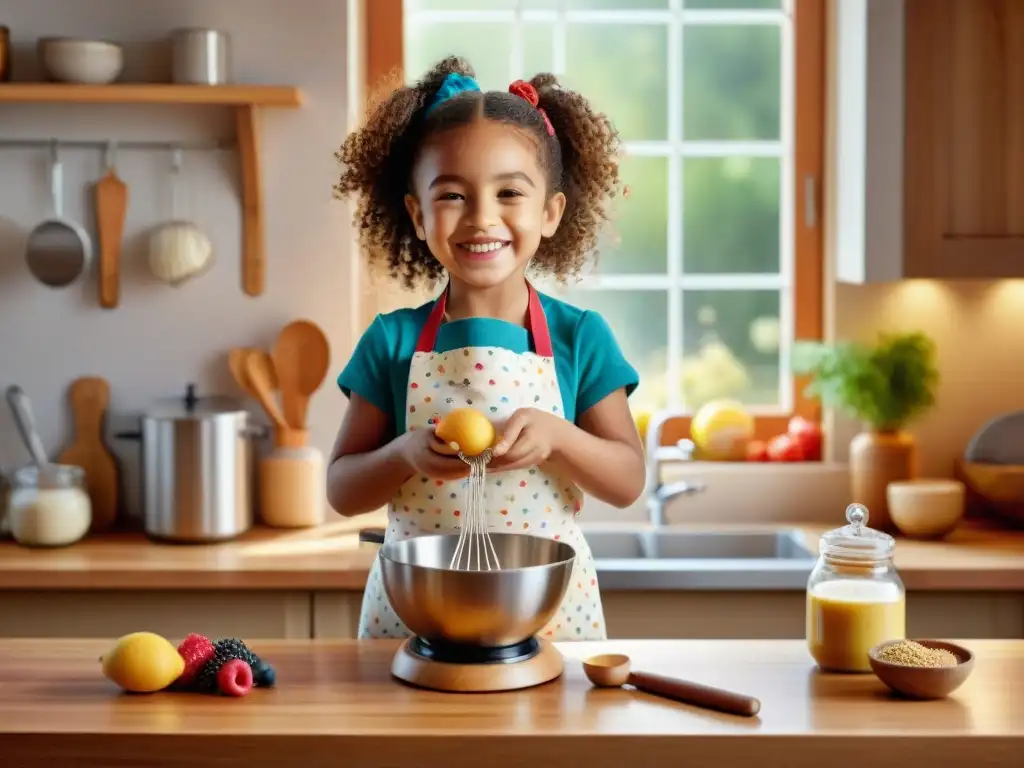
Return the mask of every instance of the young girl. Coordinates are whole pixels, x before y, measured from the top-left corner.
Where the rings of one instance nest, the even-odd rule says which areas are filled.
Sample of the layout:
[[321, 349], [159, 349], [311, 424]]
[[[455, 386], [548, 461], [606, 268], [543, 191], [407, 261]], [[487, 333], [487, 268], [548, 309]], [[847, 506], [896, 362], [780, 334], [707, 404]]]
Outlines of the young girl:
[[[370, 112], [366, 125], [346, 138], [338, 156], [344, 167], [337, 192], [355, 196], [362, 247], [408, 287], [448, 278], [437, 300], [375, 317], [337, 381], [350, 403], [335, 443], [328, 475], [328, 498], [339, 514], [353, 517], [390, 504], [386, 540], [458, 530], [469, 468], [434, 435], [434, 424], [457, 406], [477, 408], [494, 422], [500, 436], [486, 477], [487, 521], [493, 532], [534, 534], [568, 542], [576, 551], [572, 582], [558, 612], [540, 634], [553, 640], [606, 638], [603, 613], [591, 552], [576, 523], [584, 492], [622, 508], [636, 501], [645, 484], [641, 443], [626, 401], [639, 382], [602, 317], [537, 292], [525, 276], [527, 266], [562, 279], [577, 272], [592, 250], [618, 182], [617, 135], [603, 114], [596, 114], [582, 96], [559, 87], [550, 74], [512, 83], [507, 92], [481, 92], [466, 61], [448, 57], [413, 86], [399, 88]], [[406, 637], [409, 633], [389, 605], [375, 561], [364, 596], [358, 637]]]

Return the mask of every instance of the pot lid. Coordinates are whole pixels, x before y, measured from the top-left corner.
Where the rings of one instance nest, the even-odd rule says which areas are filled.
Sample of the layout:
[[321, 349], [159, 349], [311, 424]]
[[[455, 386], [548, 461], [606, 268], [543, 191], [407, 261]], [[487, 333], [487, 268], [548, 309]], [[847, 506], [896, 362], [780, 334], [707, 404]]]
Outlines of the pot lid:
[[225, 396], [211, 396], [197, 397], [195, 393], [196, 385], [191, 383], [186, 386], [186, 394], [182, 397], [161, 399], [153, 409], [146, 412], [145, 416], [149, 418], [182, 420], [201, 419], [220, 415], [246, 412], [237, 399]]

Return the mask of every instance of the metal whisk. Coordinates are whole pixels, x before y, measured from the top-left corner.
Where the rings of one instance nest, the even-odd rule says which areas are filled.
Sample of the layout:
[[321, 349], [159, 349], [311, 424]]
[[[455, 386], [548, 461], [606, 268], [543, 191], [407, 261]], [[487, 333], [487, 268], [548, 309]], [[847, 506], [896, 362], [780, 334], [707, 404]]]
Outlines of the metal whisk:
[[453, 570], [482, 571], [501, 570], [497, 554], [487, 529], [485, 487], [486, 467], [492, 457], [491, 449], [487, 449], [476, 457], [467, 457], [460, 451], [458, 457], [470, 466], [471, 470], [468, 482], [469, 494], [459, 538], [449, 566]]

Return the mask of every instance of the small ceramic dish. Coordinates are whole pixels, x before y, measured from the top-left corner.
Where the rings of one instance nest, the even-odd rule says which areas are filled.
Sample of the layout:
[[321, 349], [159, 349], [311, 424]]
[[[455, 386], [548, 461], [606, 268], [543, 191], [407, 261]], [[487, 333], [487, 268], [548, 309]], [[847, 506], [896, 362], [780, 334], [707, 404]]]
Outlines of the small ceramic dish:
[[918, 667], [892, 663], [881, 659], [880, 654], [887, 647], [904, 641], [892, 640], [877, 645], [869, 651], [869, 660], [872, 670], [879, 679], [892, 690], [905, 696], [918, 699], [936, 699], [945, 698], [959, 688], [972, 672], [974, 663], [973, 653], [964, 647], [948, 642], [936, 640], [913, 640], [926, 648], [947, 650], [958, 659], [958, 665], [947, 667]]

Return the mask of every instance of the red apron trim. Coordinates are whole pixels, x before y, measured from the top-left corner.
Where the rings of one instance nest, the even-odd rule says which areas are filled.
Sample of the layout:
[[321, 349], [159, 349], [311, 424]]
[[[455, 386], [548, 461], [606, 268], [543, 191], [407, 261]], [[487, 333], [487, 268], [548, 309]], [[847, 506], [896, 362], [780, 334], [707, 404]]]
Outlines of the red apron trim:
[[[528, 323], [533, 342], [535, 353], [542, 357], [553, 357], [553, 351], [548, 324], [539, 296], [532, 285], [528, 283], [529, 296], [528, 313]], [[428, 353], [434, 351], [440, 327], [443, 322], [446, 304], [447, 292], [447, 287], [437, 300], [422, 330], [415, 351]]]

